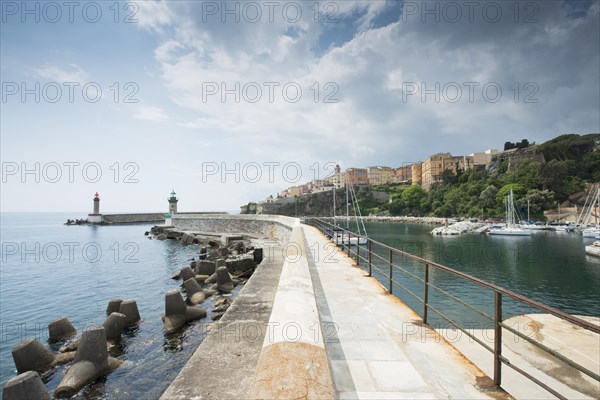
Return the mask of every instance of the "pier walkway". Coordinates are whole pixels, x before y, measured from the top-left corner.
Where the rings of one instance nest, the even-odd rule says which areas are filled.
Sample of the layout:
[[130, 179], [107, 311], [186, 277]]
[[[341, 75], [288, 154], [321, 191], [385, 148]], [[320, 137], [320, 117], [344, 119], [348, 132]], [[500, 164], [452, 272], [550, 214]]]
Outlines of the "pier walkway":
[[314, 249], [309, 256], [309, 263], [322, 326], [325, 345], [332, 372], [335, 390], [338, 398], [345, 399], [418, 399], [451, 398], [472, 399], [508, 397], [504, 392], [495, 390], [490, 379], [432, 330], [421, 325], [420, 318], [395, 297], [387, 293], [376, 280], [354, 265], [353, 261], [334, 246], [314, 227], [303, 226], [307, 248]]
[[[502, 386], [505, 390], [496, 387], [487, 374], [494, 374], [490, 366], [491, 354], [467, 341], [449, 343], [444, 337], [453, 335], [450, 331], [437, 332], [360, 267], [316, 228], [301, 224], [296, 219], [282, 219], [276, 227], [268, 227], [268, 219], [256, 229], [260, 237], [269, 237], [270, 241], [262, 244], [265, 250], [265, 259], [243, 288], [235, 301], [219, 322], [210, 325], [207, 337], [163, 395], [162, 400], [246, 398], [251, 399], [447, 399], [451, 398], [474, 399], [549, 398], [553, 396], [509, 371]], [[597, 398], [595, 384], [582, 381], [575, 374], [572, 380], [577, 388], [586, 390], [566, 391], [570, 398]], [[512, 345], [504, 350], [515, 360], [535, 361], [537, 350]], [[543, 381], [554, 385], [555, 365], [544, 361], [552, 371], [538, 370], [537, 364], [527, 369]], [[583, 364], [593, 371], [598, 369], [598, 357], [584, 357]], [[599, 353], [592, 333], [585, 343], [585, 351]], [[555, 348], [549, 329], [545, 327], [546, 342]], [[572, 354], [573, 359], [581, 361], [582, 354]], [[525, 350], [533, 352], [531, 356], [526, 355]]]

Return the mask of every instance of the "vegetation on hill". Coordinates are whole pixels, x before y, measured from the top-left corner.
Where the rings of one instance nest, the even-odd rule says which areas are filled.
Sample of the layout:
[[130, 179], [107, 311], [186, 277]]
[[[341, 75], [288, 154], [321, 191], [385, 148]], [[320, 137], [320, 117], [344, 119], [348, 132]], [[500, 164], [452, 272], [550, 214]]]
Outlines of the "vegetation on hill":
[[[417, 185], [389, 185], [355, 188], [362, 215], [398, 215], [484, 218], [504, 216], [504, 201], [511, 188], [515, 196], [517, 205], [526, 216], [528, 200], [531, 219], [543, 219], [543, 211], [554, 208], [574, 194], [583, 190], [588, 182], [600, 182], [600, 134], [578, 135], [563, 135], [537, 146], [521, 147], [522, 141], [517, 148], [535, 154], [542, 154], [545, 162], [536, 161], [537, 157], [499, 158], [486, 169], [482, 167], [453, 174], [449, 171], [443, 171], [442, 181], [427, 191]], [[332, 193], [320, 193], [315, 195], [298, 197], [297, 202], [283, 206], [280, 212], [286, 215], [333, 215]], [[344, 189], [336, 191], [338, 200], [336, 214], [345, 214], [345, 200]], [[373, 196], [377, 191], [389, 194], [389, 201], [382, 201], [380, 196]]]

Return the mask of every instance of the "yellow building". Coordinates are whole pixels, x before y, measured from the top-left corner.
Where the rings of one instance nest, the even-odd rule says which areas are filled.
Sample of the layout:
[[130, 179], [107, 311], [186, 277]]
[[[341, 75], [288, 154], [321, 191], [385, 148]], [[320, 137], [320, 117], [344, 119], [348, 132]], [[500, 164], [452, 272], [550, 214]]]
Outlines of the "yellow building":
[[412, 181], [412, 173], [413, 165], [415, 164], [408, 164], [410, 165], [406, 165], [396, 168], [394, 171], [394, 176], [395, 174], [394, 181], [396, 183], [408, 183]]
[[376, 167], [367, 167], [367, 174], [368, 184], [372, 186], [377, 186], [386, 184], [391, 183], [394, 176], [394, 171], [392, 168], [388, 167], [374, 166]]
[[450, 170], [453, 174], [457, 174], [458, 170], [462, 170], [464, 171], [468, 170], [473, 169], [474, 165], [474, 157], [470, 156], [451, 156], [453, 157], [443, 158], [443, 167], [442, 171], [445, 170]]
[[291, 187], [290, 187], [286, 190], [287, 194], [286, 198], [287, 197], [290, 197], [299, 196], [302, 194], [301, 187], [297, 186], [293, 186]]
[[330, 185], [334, 186], [335, 189], [339, 189], [345, 187], [345, 180], [346, 174], [341, 172], [337, 172], [327, 179], [327, 180]]
[[444, 169], [444, 159], [453, 157], [450, 153], [438, 153], [429, 157], [423, 162], [422, 167], [422, 186], [425, 190], [429, 190], [433, 185], [441, 180], [441, 174]]
[[413, 185], [421, 185], [422, 183], [422, 163], [415, 163], [411, 165], [411, 181]]

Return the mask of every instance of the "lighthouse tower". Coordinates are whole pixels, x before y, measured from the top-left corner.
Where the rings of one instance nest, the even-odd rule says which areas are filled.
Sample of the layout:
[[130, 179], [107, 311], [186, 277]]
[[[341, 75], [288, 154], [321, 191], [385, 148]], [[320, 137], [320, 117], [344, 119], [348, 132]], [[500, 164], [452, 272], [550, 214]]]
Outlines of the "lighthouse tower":
[[172, 218], [176, 213], [177, 215], [177, 205], [178, 199], [176, 194], [173, 190], [170, 194], [169, 199], [168, 197], [169, 209], [169, 213], [165, 215], [165, 225], [170, 226], [172, 225]]
[[100, 198], [98, 192], [96, 192], [94, 197], [93, 200], [93, 212], [88, 214], [88, 222], [91, 223], [101, 223], [102, 221], [102, 214], [100, 214]]

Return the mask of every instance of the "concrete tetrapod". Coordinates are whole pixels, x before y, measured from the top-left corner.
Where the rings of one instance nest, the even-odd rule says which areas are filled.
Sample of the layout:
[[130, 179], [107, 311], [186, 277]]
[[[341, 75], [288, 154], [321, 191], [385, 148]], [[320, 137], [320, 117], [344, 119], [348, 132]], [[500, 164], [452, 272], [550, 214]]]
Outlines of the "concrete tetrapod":
[[122, 299], [113, 299], [109, 301], [106, 311], [106, 314], [107, 316], [114, 312], [119, 312], [120, 306], [123, 301]]
[[32, 339], [27, 339], [16, 345], [12, 350], [13, 359], [18, 373], [22, 373], [28, 371], [35, 371], [42, 372], [49, 368], [53, 365], [55, 356], [52, 352], [42, 345], [39, 341]]
[[179, 277], [184, 281], [185, 281], [191, 278], [195, 278], [195, 274], [190, 267], [185, 267], [180, 270]]
[[199, 304], [203, 302], [207, 297], [203, 290], [196, 280], [197, 279], [189, 279], [184, 282], [184, 289], [189, 303], [194, 304]]
[[165, 296], [165, 314], [163, 317], [164, 326], [167, 333], [173, 333], [179, 330], [188, 322], [206, 317], [207, 314], [205, 310], [201, 308], [185, 306], [186, 305], [178, 289], [172, 289], [167, 292]]
[[106, 334], [106, 338], [108, 342], [113, 343], [117, 342], [120, 340], [122, 332], [125, 327], [126, 315], [116, 312], [112, 312], [107, 318], [103, 324]]
[[78, 333], [67, 317], [62, 317], [52, 322], [48, 325], [49, 337], [49, 342], [53, 343], [66, 340], [76, 335]]
[[120, 305], [119, 309], [119, 313], [126, 315], [125, 323], [125, 327], [128, 327], [137, 324], [141, 319], [137, 306], [136, 300], [124, 300]]
[[51, 398], [46, 389], [38, 373], [33, 371], [28, 371], [10, 379], [4, 386], [2, 400], [21, 400], [25, 399], [50, 400]]
[[196, 270], [196, 274], [201, 275], [209, 275], [209, 276], [216, 272], [216, 263], [213, 261], [208, 261], [202, 260], [197, 263]]
[[38, 341], [34, 339], [27, 339], [16, 345], [12, 350], [12, 354], [15, 365], [19, 374], [29, 371], [43, 372], [50, 368], [71, 361], [75, 355], [74, 351], [62, 353], [55, 355]]
[[223, 293], [230, 293], [234, 290], [234, 285], [230, 275], [226, 267], [223, 266], [218, 268], [216, 272], [216, 278], [217, 282], [216, 286], [219, 291]]
[[123, 362], [112, 357], [108, 357], [106, 334], [105, 329], [101, 326], [84, 330], [73, 364], [69, 368], [54, 393], [55, 396], [61, 398], [71, 397], [86, 385], [116, 369]]

